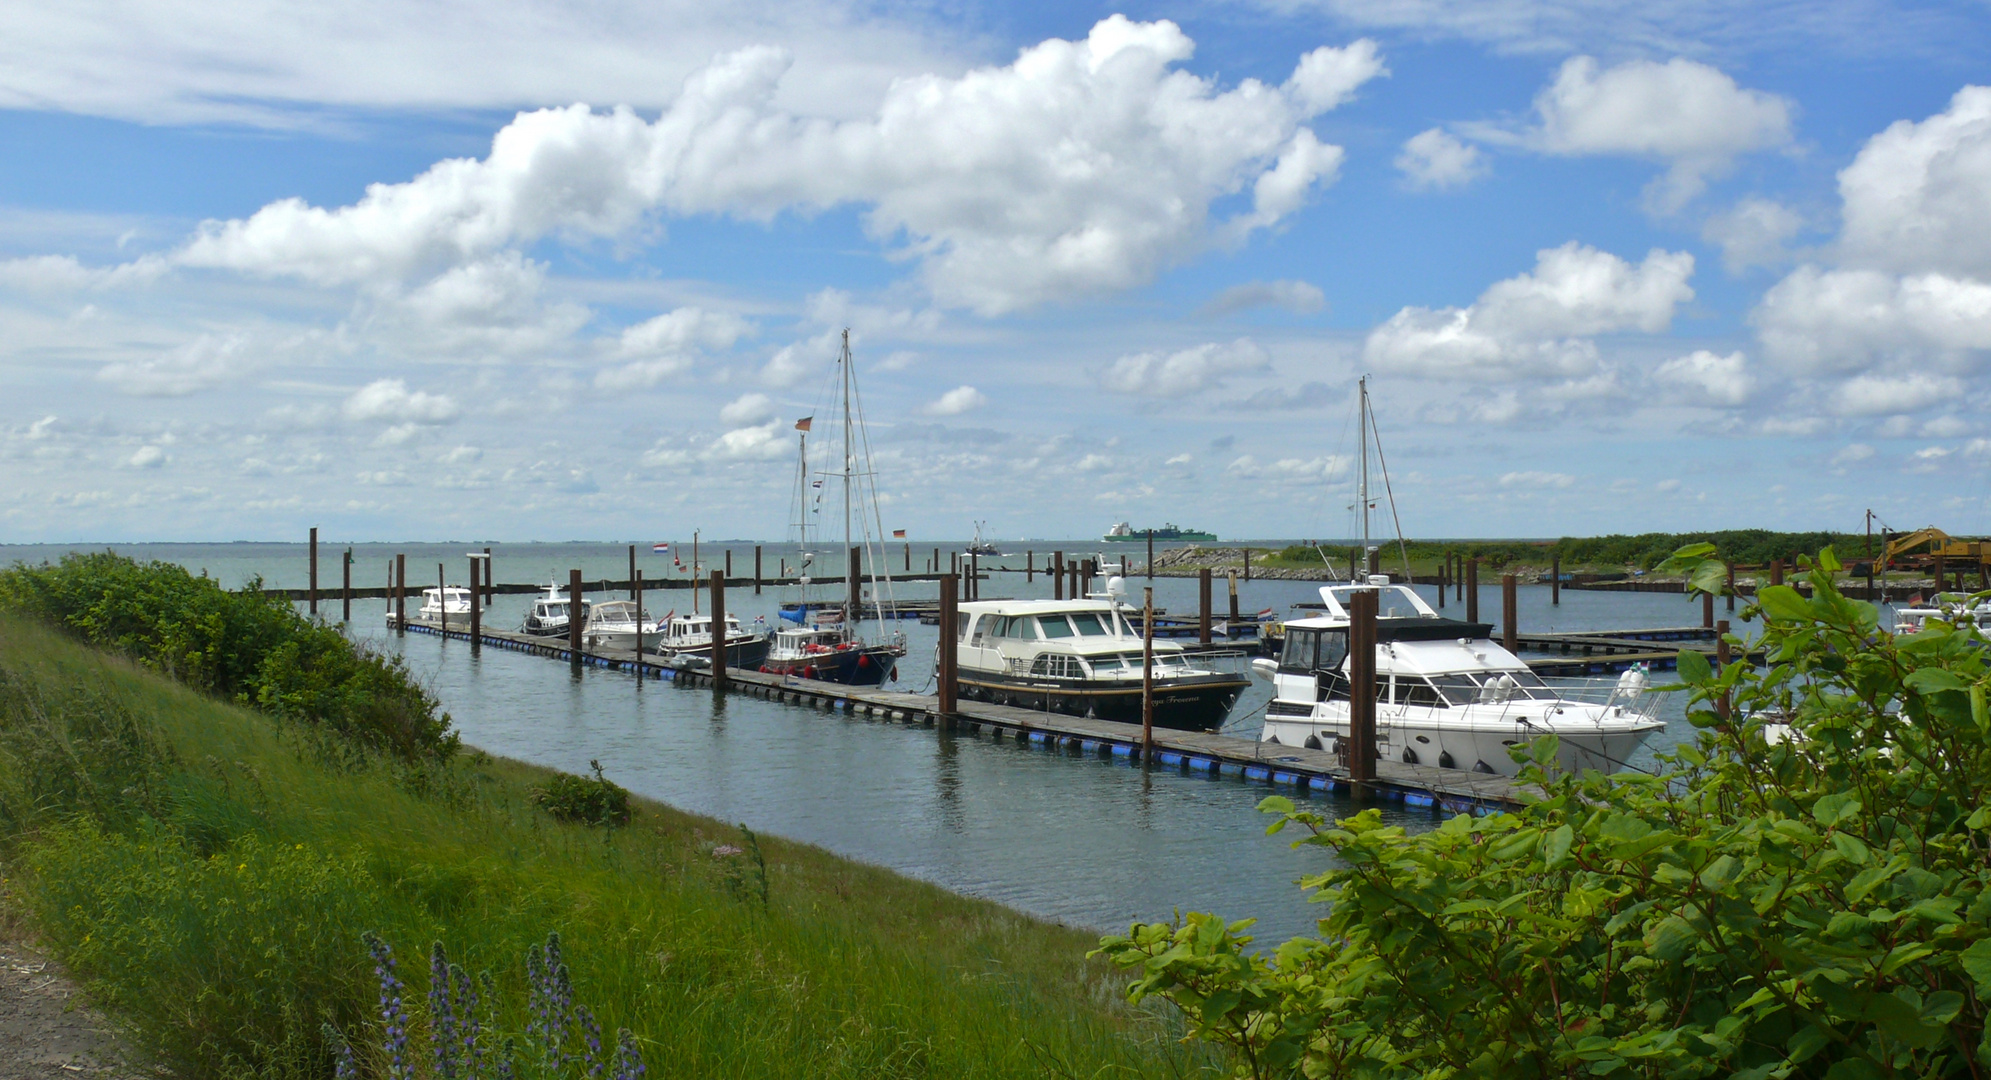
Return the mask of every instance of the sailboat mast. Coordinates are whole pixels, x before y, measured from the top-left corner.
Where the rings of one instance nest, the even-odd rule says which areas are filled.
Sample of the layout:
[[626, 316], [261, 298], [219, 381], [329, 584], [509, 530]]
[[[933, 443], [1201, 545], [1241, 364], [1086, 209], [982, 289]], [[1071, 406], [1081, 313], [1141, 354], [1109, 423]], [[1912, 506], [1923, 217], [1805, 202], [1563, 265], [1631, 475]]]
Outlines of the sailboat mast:
[[[1362, 537], [1361, 558], [1365, 567], [1368, 558], [1371, 541], [1370, 526], [1370, 501], [1368, 471], [1368, 439], [1370, 419], [1365, 376], [1358, 381], [1359, 400], [1358, 405], [1358, 437], [1360, 442], [1359, 487], [1358, 497], [1360, 504]], [[1365, 580], [1364, 574], [1355, 567], [1351, 567], [1350, 582]]]
[[846, 327], [842, 333], [842, 352], [840, 363], [842, 369], [843, 453], [843, 494], [845, 529], [845, 541], [843, 548], [849, 587], [845, 623], [846, 633], [854, 632], [859, 611], [861, 586], [858, 574], [847, 569], [852, 538], [852, 509], [851, 488], [854, 453], [853, 448], [853, 427], [851, 407], [851, 356], [849, 342], [849, 331]]

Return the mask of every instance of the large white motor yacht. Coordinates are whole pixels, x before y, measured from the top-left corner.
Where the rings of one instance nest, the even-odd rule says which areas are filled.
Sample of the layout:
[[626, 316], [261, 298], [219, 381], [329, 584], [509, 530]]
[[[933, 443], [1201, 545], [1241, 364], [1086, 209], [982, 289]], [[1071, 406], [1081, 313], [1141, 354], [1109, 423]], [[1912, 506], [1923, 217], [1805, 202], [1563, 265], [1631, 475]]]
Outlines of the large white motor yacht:
[[583, 628], [583, 639], [586, 647], [636, 651], [640, 632], [641, 651], [651, 650], [663, 639], [664, 631], [660, 622], [653, 619], [643, 621], [639, 628], [637, 606], [634, 600], [611, 600], [589, 604]]
[[[1011, 600], [970, 602], [959, 605], [960, 637], [957, 648], [960, 693], [969, 698], [1130, 723], [1142, 722], [1144, 643], [1114, 599], [1079, 600]], [[1217, 670], [1192, 662], [1176, 641], [1153, 642], [1153, 716], [1156, 726], [1186, 730], [1216, 730], [1249, 682], [1242, 674]], [[1109, 586], [1109, 596], [1118, 590], [1117, 578]]]
[[1559, 680], [1551, 687], [1490, 636], [1491, 626], [1442, 618], [1411, 589], [1376, 574], [1365, 583], [1327, 585], [1320, 589], [1326, 615], [1287, 622], [1282, 657], [1253, 661], [1253, 668], [1276, 685], [1260, 737], [1268, 743], [1334, 750], [1349, 733], [1348, 601], [1355, 592], [1374, 591], [1378, 598], [1376, 658], [1376, 742], [1381, 759], [1512, 776], [1521, 770], [1509, 750], [1552, 732], [1560, 741], [1558, 765], [1567, 770], [1617, 771], [1663, 723], [1656, 716], [1661, 696], [1647, 690], [1644, 670], [1633, 668], [1616, 680]]
[[[423, 589], [421, 606], [410, 621], [447, 627], [453, 625], [468, 628], [471, 615], [472, 591], [462, 587], [431, 588]], [[391, 603], [386, 618], [389, 625], [393, 624], [395, 617]]]

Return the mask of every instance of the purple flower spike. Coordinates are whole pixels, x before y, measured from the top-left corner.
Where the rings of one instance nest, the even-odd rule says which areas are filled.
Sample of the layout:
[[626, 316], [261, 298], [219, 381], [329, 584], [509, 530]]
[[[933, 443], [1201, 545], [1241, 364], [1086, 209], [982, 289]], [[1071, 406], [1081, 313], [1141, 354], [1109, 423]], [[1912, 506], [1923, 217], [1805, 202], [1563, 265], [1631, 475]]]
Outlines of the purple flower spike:
[[639, 1080], [645, 1073], [645, 1066], [633, 1034], [629, 1028], [621, 1028], [617, 1034], [617, 1048], [615, 1070], [612, 1080]]
[[442, 942], [433, 943], [431, 954], [431, 984], [428, 998], [430, 1009], [430, 1041], [436, 1061], [436, 1080], [458, 1080], [459, 1037], [450, 966]]
[[384, 1046], [389, 1058], [388, 1077], [392, 1080], [413, 1080], [413, 1072], [406, 1060], [406, 1018], [401, 996], [402, 985], [395, 974], [395, 963], [390, 948], [378, 935], [368, 932], [363, 938], [375, 963], [375, 973], [380, 985], [379, 1002], [383, 1026]]

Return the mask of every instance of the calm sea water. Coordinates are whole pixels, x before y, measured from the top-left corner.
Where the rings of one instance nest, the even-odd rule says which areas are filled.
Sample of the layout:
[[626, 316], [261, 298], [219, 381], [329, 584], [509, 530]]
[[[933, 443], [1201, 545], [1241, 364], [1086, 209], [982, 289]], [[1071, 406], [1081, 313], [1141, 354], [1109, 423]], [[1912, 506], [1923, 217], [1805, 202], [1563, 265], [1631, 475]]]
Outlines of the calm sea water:
[[[353, 632], [404, 658], [441, 699], [470, 744], [497, 754], [576, 772], [598, 759], [610, 777], [642, 795], [768, 833], [782, 835], [1053, 919], [1104, 931], [1190, 909], [1257, 917], [1263, 941], [1310, 933], [1315, 916], [1294, 882], [1329, 865], [1324, 855], [1267, 835], [1255, 805], [1269, 790], [1235, 780], [1157, 772], [928, 729], [667, 685], [495, 649], [474, 656], [466, 643], [384, 633], [385, 603], [355, 601]], [[1676, 595], [1567, 591], [1553, 608], [1546, 587], [1521, 589], [1519, 623], [1533, 631], [1697, 625], [1700, 605]], [[268, 586], [302, 587], [307, 577], [303, 544], [153, 545], [117, 545], [123, 554], [178, 563], [234, 586], [259, 575]], [[547, 581], [577, 567], [590, 579], [625, 576], [627, 546], [604, 544], [492, 544], [498, 581]], [[485, 544], [359, 545], [355, 550], [355, 585], [385, 585], [387, 563], [397, 550], [409, 555], [411, 581], [431, 580], [439, 561], [452, 585], [467, 581], [465, 553]], [[936, 629], [900, 620], [910, 646], [894, 688], [930, 691]], [[1319, 597], [1311, 583], [1257, 580], [1240, 584], [1240, 611], [1278, 610]], [[728, 611], [774, 623], [778, 605], [796, 589], [730, 590]], [[1194, 579], [1155, 579], [1156, 606], [1190, 614], [1198, 603]], [[1001, 573], [983, 584], [983, 598], [1049, 596], [1049, 583]], [[1255, 680], [1225, 729], [1252, 738], [1270, 688]], [[486, 624], [510, 629], [523, 617], [529, 596], [499, 596]], [[1635, 764], [1688, 732], [1677, 697], [1664, 711], [1670, 722]], [[0, 564], [60, 557], [67, 546], [0, 546]], [[321, 589], [336, 587], [339, 549], [321, 545]], [[674, 558], [645, 551], [638, 558], [647, 578], [669, 574]], [[659, 610], [688, 606], [688, 591], [663, 591], [648, 598]], [[732, 544], [735, 574], [751, 573], [753, 544]], [[1428, 812], [1387, 810], [1413, 829], [1436, 824]], [[763, 557], [769, 574], [796, 549], [766, 544]], [[912, 600], [936, 596], [932, 583], [907, 583], [897, 595]], [[1498, 616], [1496, 585], [1482, 587], [1481, 618]], [[725, 547], [701, 544], [700, 563], [723, 565]], [[1100, 544], [1070, 543], [1066, 552], [1092, 554]], [[1323, 811], [1347, 810], [1348, 804], [1316, 797]], [[932, 552], [930, 544], [912, 551], [916, 570]], [[1229, 603], [1220, 578], [1215, 601], [1221, 614]], [[1020, 556], [983, 564], [1022, 567]], [[1135, 603], [1146, 580], [1129, 581]], [[338, 618], [336, 598], [323, 611]]]

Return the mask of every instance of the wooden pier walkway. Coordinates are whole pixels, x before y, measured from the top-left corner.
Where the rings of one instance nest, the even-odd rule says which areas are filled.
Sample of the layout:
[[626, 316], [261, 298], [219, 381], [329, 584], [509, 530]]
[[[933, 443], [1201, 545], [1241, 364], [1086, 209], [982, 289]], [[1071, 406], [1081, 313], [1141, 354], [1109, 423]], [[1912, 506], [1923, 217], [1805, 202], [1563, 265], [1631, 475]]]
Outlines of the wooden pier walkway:
[[[1335, 755], [1325, 751], [1281, 746], [1233, 736], [1156, 728], [1153, 767], [1261, 783], [1271, 786], [1382, 800], [1449, 813], [1490, 813], [1517, 805], [1525, 795], [1523, 787], [1507, 777], [1378, 760], [1373, 784], [1356, 785]], [[978, 702], [961, 702], [952, 718], [939, 715], [935, 696], [822, 682], [728, 667], [725, 679], [736, 691], [774, 701], [925, 726], [945, 724], [956, 730], [1068, 754], [1107, 757], [1139, 765], [1143, 754], [1140, 726]], [[711, 685], [709, 664], [678, 664], [621, 650], [583, 650], [580, 663], [685, 685]], [[565, 638], [544, 638], [484, 629], [480, 644], [573, 663]], [[411, 617], [405, 629], [467, 642], [471, 634], [453, 618], [447, 628]]]

